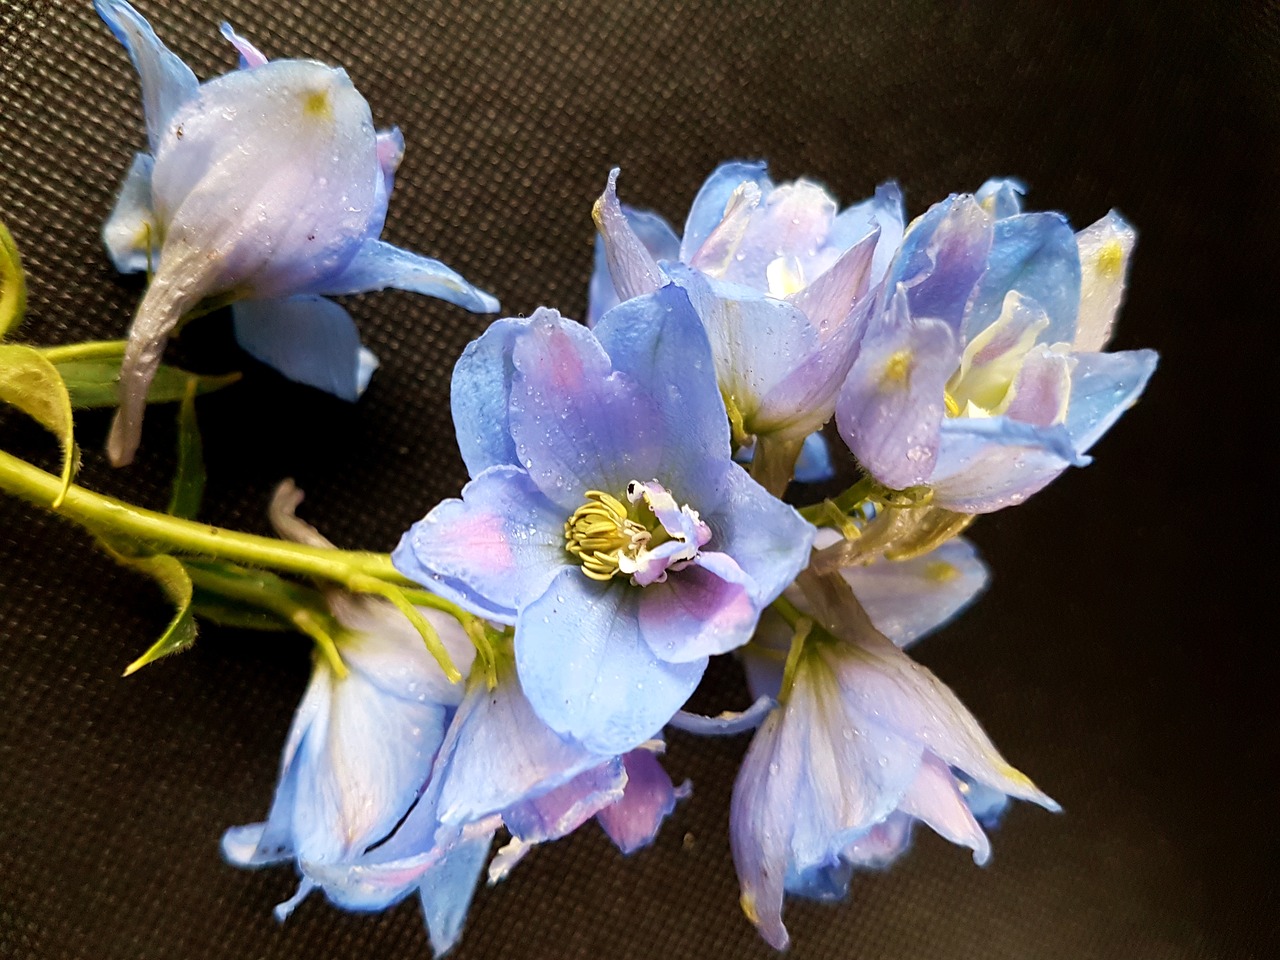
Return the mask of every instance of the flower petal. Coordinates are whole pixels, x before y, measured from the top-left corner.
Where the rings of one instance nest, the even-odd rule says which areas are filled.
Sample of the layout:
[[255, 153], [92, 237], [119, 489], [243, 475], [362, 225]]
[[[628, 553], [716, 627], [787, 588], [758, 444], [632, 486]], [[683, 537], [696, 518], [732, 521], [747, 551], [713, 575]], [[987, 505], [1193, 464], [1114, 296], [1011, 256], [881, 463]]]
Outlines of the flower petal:
[[237, 34], [228, 22], [222, 22], [219, 28], [222, 35], [236, 50], [239, 55], [239, 69], [252, 69], [268, 63], [268, 58], [263, 54], [247, 39]]
[[1129, 263], [1136, 241], [1136, 231], [1113, 209], [1101, 219], [1076, 235], [1082, 272], [1080, 305], [1073, 347], [1079, 351], [1100, 351], [1110, 339], [1117, 311], [1124, 297]]
[[1021, 181], [1011, 178], [993, 178], [986, 181], [976, 193], [975, 197], [981, 206], [995, 219], [1004, 219], [1021, 213], [1021, 197], [1026, 194], [1027, 188]]
[[[391, 557], [399, 572], [478, 614], [506, 623], [514, 623], [519, 610], [542, 594], [557, 571], [571, 559], [565, 548], [563, 529], [567, 515], [540, 492], [523, 469], [497, 465], [486, 470], [464, 487], [461, 499], [446, 499], [406, 532]], [[572, 572], [581, 575], [575, 564]]]
[[630, 854], [652, 843], [663, 821], [674, 809], [676, 800], [688, 795], [688, 784], [677, 790], [660, 762], [656, 752], [645, 745], [625, 754], [622, 759], [626, 774], [626, 784], [621, 798], [599, 811], [596, 816], [602, 828], [623, 854]]
[[844, 568], [841, 573], [877, 629], [900, 647], [905, 647], [942, 626], [966, 607], [985, 589], [989, 574], [974, 545], [958, 537], [921, 556], [901, 561], [880, 560], [869, 565]]
[[[797, 283], [803, 283], [806, 274], [815, 278], [841, 251], [825, 250], [837, 209], [837, 201], [823, 186], [810, 180], [800, 179], [762, 192], [761, 201], [752, 211], [746, 228], [732, 255], [716, 275], [725, 281], [749, 286], [781, 298]], [[781, 287], [775, 280], [783, 280]]]
[[692, 263], [700, 248], [724, 218], [727, 204], [734, 193], [743, 183], [752, 183], [761, 194], [772, 189], [772, 183], [768, 176], [766, 163], [759, 161], [731, 161], [718, 166], [700, 188], [691, 206], [685, 223], [679, 258], [683, 263]]
[[140, 76], [144, 113], [150, 146], [155, 150], [168, 123], [180, 106], [195, 95], [198, 85], [195, 75], [156, 35], [147, 21], [125, 0], [95, 0], [95, 10], [117, 38], [126, 48]]
[[954, 195], [932, 207], [908, 227], [887, 276], [886, 299], [895, 296], [899, 284], [906, 288], [910, 315], [941, 320], [959, 335], [965, 307], [979, 278], [983, 274], [992, 245], [993, 228], [991, 219], [971, 195]]
[[1074, 337], [1081, 290], [1081, 265], [1075, 235], [1065, 217], [1058, 213], [1038, 212], [997, 219], [986, 271], [973, 294], [973, 300], [965, 314], [963, 330], [966, 339], [971, 339], [998, 318], [1008, 292], [1014, 291], [1037, 302], [1047, 313], [1051, 323], [1040, 339], [1045, 343], [1071, 342]]
[[[655, 212], [622, 206], [621, 210], [627, 224], [654, 261], [675, 260], [679, 255], [679, 239], [665, 219]], [[597, 233], [594, 250], [594, 265], [589, 287], [587, 326], [594, 326], [605, 313], [621, 301], [611, 279], [604, 237]]]
[[338, 275], [326, 278], [315, 286], [315, 292], [330, 295], [343, 295], [395, 288], [437, 298], [477, 313], [495, 313], [501, 307], [495, 298], [470, 284], [456, 272], [439, 261], [415, 254], [376, 239], [368, 239], [363, 242], [352, 259]]
[[703, 552], [689, 566], [671, 574], [663, 583], [654, 583], [642, 589], [639, 605], [639, 625], [641, 634], [655, 656], [667, 662], [688, 663], [726, 652], [744, 644], [750, 639], [759, 614], [749, 577], [727, 554]]
[[668, 725], [677, 729], [703, 736], [731, 736], [757, 728], [777, 703], [772, 696], [760, 696], [750, 707], [742, 711], [724, 711], [713, 717], [691, 713], [681, 710], [674, 715]]
[[930, 481], [934, 491], [933, 505], [963, 513], [985, 513], [1020, 503], [1045, 486], [1069, 466], [1085, 466], [1091, 459], [1077, 453], [1066, 426], [1039, 427], [1006, 417], [984, 418], [961, 417], [948, 419], [942, 424], [937, 466]]
[[520, 803], [507, 811], [503, 819], [513, 836], [525, 844], [542, 843], [568, 835], [592, 817], [622, 799], [629, 778], [621, 757], [617, 757], [581, 772], [571, 779], [548, 791]]
[[901, 812], [925, 822], [938, 834], [951, 842], [972, 848], [975, 863], [982, 866], [989, 860], [991, 852], [990, 843], [958, 788], [956, 778], [945, 764], [932, 755], [926, 755], [918, 773], [899, 805]]
[[924, 482], [934, 472], [944, 411], [945, 386], [958, 361], [958, 348], [950, 327], [941, 320], [911, 314], [907, 289], [900, 286], [889, 305], [883, 331], [864, 343], [837, 401], [836, 416], [841, 436], [864, 468], [882, 483], [897, 490]]
[[123, 181], [114, 209], [101, 230], [104, 244], [116, 269], [123, 273], [143, 272], [153, 267], [159, 260], [161, 232], [156, 222], [151, 202], [151, 177], [154, 160], [149, 154], [137, 153]]
[[872, 198], [850, 207], [838, 214], [833, 224], [829, 244], [842, 249], [849, 249], [875, 227], [879, 227], [879, 238], [876, 244], [869, 275], [869, 284], [875, 288], [884, 277], [895, 254], [903, 239], [905, 222], [902, 193], [897, 182], [891, 180], [879, 185]]
[[476, 477], [491, 465], [517, 465], [515, 442], [510, 438], [509, 403], [513, 373], [512, 350], [516, 339], [531, 323], [540, 322], [547, 316], [559, 316], [552, 310], [540, 307], [529, 319], [502, 319], [492, 322], [482, 335], [468, 344], [454, 367], [451, 388], [451, 404], [457, 442], [470, 476]]
[[636, 233], [617, 200], [616, 184], [620, 169], [615, 167], [609, 174], [606, 189], [593, 208], [593, 215], [605, 253], [605, 260], [616, 296], [621, 301], [654, 292], [665, 283], [665, 278], [652, 253]]
[[1108, 353], [1075, 353], [1076, 366], [1072, 373], [1071, 392], [1065, 423], [1077, 451], [1084, 453], [1136, 402], [1156, 368], [1159, 356], [1151, 349]]
[[1028, 352], [1016, 377], [1010, 387], [1005, 414], [1013, 419], [1039, 426], [1049, 426], [1065, 422], [1076, 362], [1073, 357], [1053, 349], [1042, 343], [1035, 346]]
[[855, 305], [867, 292], [870, 286], [874, 255], [878, 249], [881, 235], [879, 228], [873, 225], [867, 233], [845, 250], [831, 267], [800, 290], [785, 297], [787, 301], [796, 306], [824, 336], [823, 340], [830, 340], [835, 332], [834, 328], [851, 315]]
[[563, 568], [542, 597], [525, 607], [517, 625], [515, 648], [520, 682], [535, 711], [551, 728], [604, 757], [624, 753], [654, 736], [690, 696], [705, 669], [706, 660], [675, 664], [657, 659], [639, 634], [637, 609], [639, 589], [616, 579], [606, 584], [590, 580], [577, 568]]
[[289, 380], [311, 386], [350, 402], [356, 401], [363, 392], [377, 364], [376, 358], [362, 347], [354, 321], [343, 307], [320, 296], [307, 295], [275, 300], [241, 300], [233, 304], [234, 332], [239, 345], [257, 359], [281, 373]]
[[828, 443], [821, 431], [816, 431], [804, 439], [794, 470], [794, 480], [803, 483], [822, 483], [835, 477], [835, 471]]
[[425, 922], [434, 955], [437, 959], [448, 952], [460, 938], [470, 904], [487, 859], [490, 846], [490, 837], [484, 837], [462, 842], [453, 848], [435, 865], [425, 873], [418, 889]]

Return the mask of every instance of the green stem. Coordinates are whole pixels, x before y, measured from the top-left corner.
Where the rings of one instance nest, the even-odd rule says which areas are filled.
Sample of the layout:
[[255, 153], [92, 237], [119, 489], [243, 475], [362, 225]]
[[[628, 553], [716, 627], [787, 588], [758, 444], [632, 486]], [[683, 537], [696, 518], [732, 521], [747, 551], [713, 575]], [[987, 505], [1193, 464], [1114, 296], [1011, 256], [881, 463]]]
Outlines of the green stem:
[[[56, 512], [85, 527], [122, 533], [175, 554], [210, 557], [339, 583], [358, 592], [362, 578], [375, 578], [391, 585], [411, 585], [391, 564], [390, 555], [363, 551], [344, 551], [288, 543], [277, 539], [247, 534], [186, 520], [131, 505], [72, 484]], [[61, 479], [0, 450], [0, 487], [42, 508], [51, 510], [61, 491]]]
[[50, 363], [57, 363], [75, 360], [104, 359], [115, 359], [123, 356], [126, 346], [126, 340], [112, 340], [110, 341], [91, 341], [59, 346], [37, 348]]
[[841, 513], [846, 515], [872, 497], [879, 487], [874, 478], [868, 475], [863, 477], [834, 498], [815, 504], [810, 505], [800, 509], [801, 515], [812, 522], [819, 522], [826, 518], [830, 508], [828, 504], [834, 505]]

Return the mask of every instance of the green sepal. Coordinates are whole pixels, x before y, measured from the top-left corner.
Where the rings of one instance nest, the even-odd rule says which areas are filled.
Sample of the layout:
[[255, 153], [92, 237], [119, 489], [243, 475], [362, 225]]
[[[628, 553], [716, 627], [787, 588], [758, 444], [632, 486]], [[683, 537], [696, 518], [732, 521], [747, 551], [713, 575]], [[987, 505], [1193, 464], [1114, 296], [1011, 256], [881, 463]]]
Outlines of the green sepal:
[[[77, 409], [108, 408], [118, 405], [120, 368], [123, 358], [124, 340], [107, 343], [82, 345], [97, 348], [79, 357], [66, 348], [54, 348], [49, 351], [53, 362], [65, 381], [73, 407]], [[181, 401], [186, 395], [189, 381], [196, 381], [196, 395], [210, 393], [240, 380], [241, 374], [199, 375], [162, 363], [148, 389], [147, 403], [164, 403]]]
[[57, 438], [63, 450], [62, 487], [51, 507], [60, 507], [79, 463], [79, 454], [75, 444], [72, 408], [67, 388], [57, 369], [36, 348], [15, 344], [0, 344], [0, 401], [13, 405], [37, 421]]
[[202, 443], [195, 410], [195, 399], [198, 387], [197, 380], [193, 377], [188, 380], [185, 394], [181, 402], [177, 419], [178, 427], [177, 460], [170, 501], [167, 512], [171, 515], [185, 519], [192, 519], [198, 514], [206, 484], [206, 473]]
[[176, 614], [162, 636], [138, 658], [128, 665], [124, 671], [124, 676], [129, 676], [150, 663], [190, 647], [196, 639], [197, 629], [192, 607], [194, 587], [190, 576], [181, 562], [174, 557], [166, 554], [130, 558], [117, 553], [119, 561], [154, 578], [176, 609]]
[[17, 247], [8, 229], [0, 222], [0, 339], [19, 325], [25, 313], [26, 295], [25, 277]]
[[193, 595], [192, 610], [199, 619], [224, 627], [274, 632], [292, 631], [294, 626], [272, 613], [250, 607], [197, 587]]

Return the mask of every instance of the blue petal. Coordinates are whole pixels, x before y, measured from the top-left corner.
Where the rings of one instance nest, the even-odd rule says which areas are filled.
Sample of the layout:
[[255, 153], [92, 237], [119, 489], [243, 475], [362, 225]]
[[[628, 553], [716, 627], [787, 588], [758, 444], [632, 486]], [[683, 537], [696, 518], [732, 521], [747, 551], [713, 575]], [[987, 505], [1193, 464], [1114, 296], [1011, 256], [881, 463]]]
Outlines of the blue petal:
[[606, 265], [616, 298], [622, 301], [653, 292], [665, 283], [665, 278], [653, 254], [633, 228], [630, 218], [625, 215], [616, 197], [616, 182], [620, 171], [615, 167], [609, 174], [606, 189], [593, 208], [593, 217], [604, 248]]
[[943, 424], [937, 465], [930, 483], [934, 490], [933, 504], [962, 513], [985, 513], [1020, 503], [1045, 486], [1069, 466], [1086, 466], [1090, 459], [1077, 454], [1065, 426], [1040, 427], [1003, 417], [987, 418], [948, 418]]
[[137, 153], [120, 188], [118, 198], [111, 214], [102, 229], [102, 237], [110, 257], [117, 270], [123, 273], [143, 272], [153, 268], [159, 260], [161, 232], [151, 202], [151, 178], [154, 160], [149, 154]]
[[[679, 239], [665, 219], [655, 212], [630, 208], [624, 205], [621, 209], [627, 224], [654, 261], [675, 260], [679, 254]], [[607, 311], [620, 302], [610, 274], [604, 238], [598, 233], [595, 242], [593, 271], [590, 283], [587, 322], [589, 326], [594, 326]]]
[[691, 206], [685, 223], [679, 258], [683, 263], [689, 263], [702, 245], [720, 223], [724, 216], [726, 206], [734, 191], [745, 182], [756, 184], [762, 192], [770, 191], [772, 184], [767, 173], [767, 165], [761, 161], [732, 161], [720, 165], [702, 185]]
[[965, 340], [970, 340], [999, 317], [1007, 294], [1012, 290], [1034, 300], [1049, 315], [1050, 325], [1040, 338], [1043, 343], [1073, 342], [1081, 290], [1081, 267], [1075, 234], [1064, 216], [1056, 213], [1022, 214], [997, 221], [986, 272], [979, 283], [964, 319]]
[[972, 544], [962, 539], [953, 539], [924, 555], [903, 561], [880, 560], [867, 566], [850, 567], [841, 571], [876, 628], [900, 647], [905, 647], [942, 626], [976, 599], [988, 582], [988, 571]]
[[945, 412], [945, 384], [958, 365], [958, 345], [947, 322], [913, 314], [908, 307], [910, 293], [900, 286], [889, 305], [883, 331], [864, 343], [837, 401], [836, 416], [840, 434], [863, 467], [884, 485], [900, 490], [926, 481], [933, 472], [938, 455], [940, 431]]
[[898, 182], [890, 180], [878, 186], [873, 197], [841, 212], [835, 219], [829, 241], [833, 245], [847, 249], [877, 226], [880, 232], [870, 270], [869, 281], [873, 288], [882, 280], [903, 239], [905, 220], [902, 194]]
[[95, 10], [128, 51], [140, 77], [144, 112], [149, 142], [154, 152], [169, 121], [178, 108], [195, 95], [199, 83], [192, 71], [160, 41], [147, 21], [125, 0], [95, 0]]
[[906, 287], [911, 316], [941, 320], [958, 333], [970, 295], [984, 270], [992, 244], [992, 220], [971, 195], [954, 195], [945, 201], [936, 204], [909, 226], [889, 271], [885, 293], [886, 299], [893, 296], [899, 284]]
[[1071, 378], [1071, 392], [1065, 425], [1078, 452], [1085, 453], [1140, 396], [1157, 365], [1158, 355], [1150, 349], [1109, 353], [1082, 353], [1073, 355], [1077, 362]]
[[985, 182], [975, 194], [977, 201], [997, 220], [1007, 218], [1021, 213], [1021, 197], [1026, 194], [1027, 188], [1021, 181], [1011, 178], [992, 178]]
[[659, 478], [678, 499], [692, 501], [705, 479], [707, 466], [727, 459], [730, 447], [729, 428], [706, 333], [685, 292], [671, 284], [652, 295], [630, 300], [611, 311], [594, 330], [615, 371], [625, 374], [652, 398], [662, 435], [665, 452], [657, 469], [664, 475]]
[[[622, 798], [601, 810], [596, 817], [602, 827], [623, 854], [629, 854], [651, 843], [656, 836], [662, 822], [674, 809], [676, 801], [689, 794], [688, 782], [676, 789], [654, 752], [645, 745], [629, 752], [622, 758], [627, 778]], [[660, 751], [663, 745], [659, 742], [655, 748]]]
[[643, 588], [639, 605], [639, 623], [641, 634], [655, 655], [668, 662], [705, 661], [706, 657], [727, 652], [746, 643], [750, 639], [759, 615], [759, 606], [755, 599], [756, 589], [750, 578], [733, 559], [722, 553], [704, 551], [686, 568], [671, 573], [664, 582], [651, 584]]
[[268, 63], [268, 58], [257, 49], [251, 42], [237, 34], [229, 23], [222, 22], [219, 28], [222, 35], [236, 50], [239, 55], [239, 69], [252, 69]]
[[795, 466], [795, 480], [804, 483], [822, 483], [835, 477], [835, 472], [828, 443], [821, 431], [816, 431], [805, 438]]
[[518, 610], [542, 594], [558, 569], [572, 559], [565, 549], [563, 528], [567, 515], [540, 492], [523, 469], [497, 465], [485, 471], [464, 487], [461, 499], [446, 499], [406, 532], [391, 557], [399, 572], [478, 614], [507, 623], [514, 623]]
[[523, 609], [516, 629], [515, 650], [521, 685], [538, 715], [553, 729], [603, 757], [624, 753], [654, 736], [689, 697], [705, 670], [706, 660], [677, 664], [666, 663], [655, 657], [638, 632], [637, 611], [639, 589], [616, 579], [606, 584], [592, 581], [577, 568], [564, 568], [541, 598]]
[[777, 702], [770, 696], [761, 696], [745, 711], [725, 711], [713, 717], [695, 714], [680, 710], [672, 717], [669, 726], [691, 733], [704, 736], [725, 736], [734, 735], [754, 729], [760, 725], [771, 710], [777, 706]]
[[513, 374], [512, 350], [517, 336], [533, 323], [558, 314], [553, 310], [539, 308], [529, 319], [502, 319], [493, 322], [480, 337], [469, 343], [454, 367], [451, 386], [451, 404], [457, 442], [470, 476], [475, 477], [490, 466], [518, 464], [515, 443], [511, 437], [509, 406]]
[[476, 313], [491, 313], [499, 311], [499, 303], [495, 298], [471, 285], [456, 272], [439, 261], [418, 255], [378, 240], [365, 240], [343, 271], [317, 285], [316, 292], [328, 295], [345, 295], [394, 288], [442, 299]]
[[449, 851], [441, 861], [425, 873], [419, 891], [424, 918], [435, 957], [441, 957], [456, 944], [461, 934], [469, 907], [489, 852], [491, 838], [483, 838], [462, 842]]
[[364, 390], [376, 364], [373, 355], [362, 349], [354, 321], [343, 307], [320, 296], [299, 296], [281, 300], [241, 300], [233, 305], [234, 329], [237, 342], [251, 355], [293, 381], [317, 388], [347, 401], [354, 402]]

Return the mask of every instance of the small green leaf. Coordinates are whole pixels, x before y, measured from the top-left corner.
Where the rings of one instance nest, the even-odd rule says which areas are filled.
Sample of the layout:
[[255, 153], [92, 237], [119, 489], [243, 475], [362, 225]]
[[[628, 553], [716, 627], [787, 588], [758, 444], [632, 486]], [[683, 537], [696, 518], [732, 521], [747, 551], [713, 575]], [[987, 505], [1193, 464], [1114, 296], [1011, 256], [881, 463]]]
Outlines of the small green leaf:
[[78, 452], [75, 446], [71, 403], [66, 386], [57, 369], [34, 348], [13, 344], [0, 344], [0, 402], [6, 402], [20, 409], [41, 424], [57, 437], [63, 449], [62, 489], [52, 506], [55, 510], [61, 505], [78, 464]]
[[240, 602], [220, 596], [215, 592], [207, 591], [197, 587], [193, 596], [192, 611], [200, 619], [225, 627], [277, 632], [292, 630], [294, 626], [271, 612], [247, 606]]
[[157, 581], [177, 611], [165, 633], [141, 656], [125, 669], [124, 676], [129, 676], [145, 666], [161, 658], [185, 649], [193, 644], [196, 638], [197, 628], [192, 609], [193, 589], [192, 581], [182, 563], [172, 556], [160, 554], [146, 557], [116, 557], [122, 562], [151, 576]]
[[179, 408], [178, 425], [177, 463], [168, 510], [168, 514], [185, 519], [193, 519], [199, 511], [206, 484], [206, 473], [201, 439], [195, 409], [195, 399], [199, 383], [194, 376], [188, 380], [186, 393]]
[[21, 322], [25, 311], [26, 295], [25, 278], [16, 244], [6, 227], [0, 222], [0, 340]]
[[[123, 349], [121, 345], [121, 355], [116, 357], [102, 356], [62, 359], [55, 359], [54, 364], [62, 375], [70, 394], [72, 406], [77, 409], [113, 407], [119, 403], [118, 385]], [[148, 403], [163, 403], [180, 401], [185, 397], [188, 382], [195, 379], [197, 395], [218, 390], [240, 379], [239, 373], [214, 376], [198, 375], [167, 365], [160, 365], [148, 391]]]

